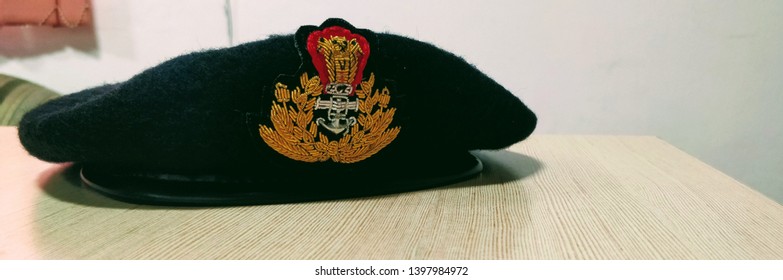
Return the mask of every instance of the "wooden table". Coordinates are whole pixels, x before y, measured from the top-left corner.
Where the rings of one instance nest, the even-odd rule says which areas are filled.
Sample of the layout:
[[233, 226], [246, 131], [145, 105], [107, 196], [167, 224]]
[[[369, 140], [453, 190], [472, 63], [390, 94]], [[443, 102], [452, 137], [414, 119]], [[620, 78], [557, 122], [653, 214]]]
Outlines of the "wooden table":
[[535, 136], [504, 151], [476, 153], [486, 165], [485, 173], [470, 181], [436, 189], [370, 198], [283, 205], [213, 208], [174, 208], [131, 205], [107, 199], [81, 186], [76, 171], [68, 165], [46, 163], [29, 156], [19, 143], [15, 128], [2, 127], [0, 134], [0, 258], [92, 259], [783, 259], [783, 206], [773, 201], [659, 139], [645, 136]]

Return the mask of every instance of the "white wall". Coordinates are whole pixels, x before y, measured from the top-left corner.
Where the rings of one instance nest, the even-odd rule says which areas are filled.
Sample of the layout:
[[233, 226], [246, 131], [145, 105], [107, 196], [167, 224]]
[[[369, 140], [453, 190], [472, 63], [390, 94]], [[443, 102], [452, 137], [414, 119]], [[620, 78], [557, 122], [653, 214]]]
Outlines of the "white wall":
[[188, 51], [227, 46], [229, 42], [223, 0], [197, 1], [161, 1], [147, 0], [141, 1], [93, 0], [93, 14], [95, 23], [93, 27], [81, 27], [73, 30], [44, 27], [0, 27], [0, 72], [26, 78], [62, 92], [67, 93], [108, 82], [122, 81], [147, 68]]
[[[126, 79], [133, 74], [179, 53], [261, 39], [271, 34], [293, 32], [301, 24], [318, 24], [327, 17], [342, 17], [361, 27], [413, 36], [461, 55], [521, 97], [541, 117], [537, 133], [580, 134], [645, 134], [658, 136], [778, 201], [783, 203], [783, 126], [778, 122], [783, 121], [783, 1], [690, 1], [655, 0], [531, 1], [301, 1], [264, 1], [230, 0], [231, 17], [226, 16], [225, 1], [95, 1], [95, 30], [65, 31], [68, 36], [55, 37], [54, 47], [39, 47], [52, 39], [43, 40], [40, 29], [27, 37], [9, 28], [0, 29], [0, 72], [25, 77], [64, 92], [71, 92], [88, 86]], [[29, 50], [21, 52], [12, 47], [24, 46], [27, 41]], [[6, 39], [12, 36], [20, 42], [10, 43]], [[54, 30], [42, 36], [49, 39]], [[234, 24], [229, 35], [229, 22]]]

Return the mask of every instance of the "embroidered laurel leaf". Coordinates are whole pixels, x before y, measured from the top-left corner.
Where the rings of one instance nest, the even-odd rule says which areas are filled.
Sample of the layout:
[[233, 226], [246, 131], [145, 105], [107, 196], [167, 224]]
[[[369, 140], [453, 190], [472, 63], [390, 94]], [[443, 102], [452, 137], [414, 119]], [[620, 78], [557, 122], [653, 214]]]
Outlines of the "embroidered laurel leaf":
[[285, 142], [291, 144], [298, 143], [301, 138], [296, 136], [293, 131], [288, 131], [290, 132], [289, 133], [281, 134], [280, 135]]
[[327, 136], [322, 133], [319, 133], [319, 140], [320, 142], [325, 144], [329, 143], [329, 140]]
[[306, 141], [304, 142], [299, 144], [299, 145], [302, 149], [306, 150], [309, 155], [310, 151], [315, 149], [313, 144], [312, 141]]
[[351, 129], [351, 131], [358, 131], [359, 129], [359, 124], [357, 123], [358, 124], [354, 124]]
[[380, 135], [380, 133], [367, 133], [364, 138], [364, 142], [368, 143], [372, 143], [376, 142]]
[[303, 112], [304, 116], [302, 119], [303, 120], [302, 124], [302, 127], [305, 127], [306, 125], [311, 123], [313, 116], [313, 112], [310, 110]]
[[287, 86], [281, 83], [277, 83], [275, 86], [275, 96], [277, 101], [283, 103], [281, 102], [286, 102], [289, 100], [290, 96], [290, 92], [287, 88]]
[[266, 135], [270, 135], [275, 133], [275, 131], [268, 127], [260, 124], [259, 129], [262, 136]]
[[321, 88], [320, 79], [317, 75], [311, 78], [310, 79], [307, 73], [303, 73], [300, 77], [300, 85], [303, 90], [305, 95], [316, 96], [321, 94]]
[[365, 100], [365, 113], [370, 113], [377, 102], [378, 101], [377, 92], [377, 90], [375, 94], [373, 94], [369, 95]]
[[319, 157], [323, 155], [323, 152], [320, 150], [316, 148], [316, 144], [312, 144], [314, 145], [308, 145], [312, 148], [309, 150], [308, 151], [309, 155], [316, 157]]
[[370, 115], [365, 118], [365, 122], [364, 127], [365, 125], [365, 130], [369, 131], [373, 130], [373, 128], [375, 124], [375, 118], [371, 115]]
[[390, 143], [396, 138], [400, 131], [400, 127], [395, 127], [393, 128], [388, 130], [383, 133], [381, 137], [382, 141], [379, 143], [375, 144], [381, 146], [379, 147], [384, 147]]
[[299, 127], [293, 127], [291, 135], [293, 136], [293, 140], [294, 138], [296, 143], [300, 141], [304, 138], [305, 130], [304, 130]]
[[329, 156], [325, 154], [322, 150], [314, 148], [310, 153], [310, 155], [314, 160], [315, 161], [325, 161], [329, 159]]
[[361, 89], [357, 91], [357, 96], [359, 99], [363, 99], [367, 97], [366, 96], [372, 92], [372, 88], [374, 83], [374, 75], [372, 72], [368, 80], [366, 81], [361, 82]]
[[313, 111], [313, 110], [315, 106], [316, 99], [312, 98], [309, 98], [302, 110], [307, 111]]
[[360, 143], [359, 142], [363, 141], [364, 133], [363, 131], [358, 131], [357, 133], [356, 131], [354, 135], [353, 133], [353, 138], [354, 142]]
[[371, 114], [368, 118], [368, 126], [367, 130], [371, 132], [376, 132], [380, 130], [381, 130], [383, 112], [379, 110], [374, 113]]
[[293, 145], [285, 141], [284, 136], [279, 134], [279, 132], [273, 130], [265, 126], [262, 126], [259, 128], [260, 134], [263, 139], [271, 148], [280, 153], [288, 156], [294, 159], [307, 162], [313, 162], [316, 160], [301, 146]]
[[319, 76], [314, 76], [313, 78], [308, 81], [308, 87], [310, 90], [311, 94], [321, 94], [322, 90], [322, 85]]
[[343, 146], [348, 143], [349, 143], [350, 139], [351, 139], [351, 135], [347, 135], [343, 137], [339, 140], [339, 145], [342, 146]]
[[[302, 134], [302, 139], [303, 143], [310, 143], [314, 142], [314, 137], [308, 132], [310, 131], [304, 131], [306, 132]], [[313, 149], [313, 147], [311, 146], [307, 146], [306, 149]]]
[[316, 123], [312, 123], [311, 122], [309, 131], [311, 136], [314, 137], [317, 135], [317, 125]]
[[292, 121], [296, 120], [297, 115], [298, 117], [298, 112], [293, 107], [289, 107], [287, 113], [287, 115], [291, 120]]
[[381, 112], [381, 120], [379, 126], [382, 130], [389, 126], [391, 122], [393, 119], [394, 114], [396, 110], [397, 109], [393, 108], [389, 110], [384, 112]]
[[299, 106], [300, 108], [299, 104], [298, 99], [301, 94], [300, 91], [300, 87], [299, 89], [298, 87], [291, 91], [290, 92], [291, 96], [290, 97], [291, 100], [298, 110]]
[[[367, 118], [365, 114], [362, 114], [358, 116], [357, 121], [358, 124], [365, 127], [367, 126]], [[355, 129], [354, 131], [356, 131]]]
[[274, 104], [270, 113], [270, 118], [275, 129], [276, 130], [287, 130], [287, 124], [288, 118], [286, 112], [287, 112], [281, 105]]
[[299, 88], [297, 88], [297, 95], [295, 99], [294, 99], [300, 110], [301, 110], [305, 107], [308, 100], [308, 94], [306, 93], [301, 93], [299, 92]]
[[[306, 113], [302, 111], [299, 111], [296, 118], [296, 122], [299, 128], [304, 128], [309, 124], [312, 117], [312, 112], [311, 112]], [[308, 114], [308, 113], [309, 113], [309, 117]]]
[[371, 73], [369, 78], [365, 81], [361, 83], [362, 89], [364, 93], [368, 94], [373, 91], [372, 90], [373, 84], [374, 86], [375, 78], [374, 73]]
[[327, 145], [327, 154], [330, 154], [328, 155], [333, 156], [337, 154], [339, 150], [338, 142], [336, 141], [330, 141]]
[[358, 105], [357, 105], [360, 112], [366, 112], [365, 104], [364, 100], [360, 99], [358, 99], [357, 102]]
[[307, 72], [304, 72], [300, 77], [300, 85], [308, 91], [309, 80]]

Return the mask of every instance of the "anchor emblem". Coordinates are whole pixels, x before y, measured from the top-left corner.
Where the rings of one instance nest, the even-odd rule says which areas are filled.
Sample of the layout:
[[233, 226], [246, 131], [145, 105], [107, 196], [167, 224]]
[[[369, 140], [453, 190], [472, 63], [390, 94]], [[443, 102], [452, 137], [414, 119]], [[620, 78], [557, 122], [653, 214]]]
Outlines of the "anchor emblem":
[[350, 127], [357, 123], [356, 117], [348, 117], [349, 111], [357, 112], [359, 108], [358, 103], [354, 97], [353, 101], [349, 96], [353, 93], [353, 88], [350, 84], [334, 83], [330, 83], [325, 88], [326, 93], [331, 95], [329, 100], [325, 100], [318, 97], [316, 101], [314, 109], [319, 110], [327, 109], [327, 120], [322, 117], [316, 119], [316, 123], [320, 126], [325, 128], [335, 134], [350, 133]]

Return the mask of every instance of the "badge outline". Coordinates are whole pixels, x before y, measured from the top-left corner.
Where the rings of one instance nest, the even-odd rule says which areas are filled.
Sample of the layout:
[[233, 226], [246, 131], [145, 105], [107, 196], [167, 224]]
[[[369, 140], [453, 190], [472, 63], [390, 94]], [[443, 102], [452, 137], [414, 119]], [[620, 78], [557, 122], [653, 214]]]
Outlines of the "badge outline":
[[[306, 162], [320, 162], [331, 161], [339, 163], [355, 163], [366, 159], [374, 155], [394, 141], [401, 130], [400, 126], [390, 127], [397, 109], [389, 105], [392, 98], [389, 88], [385, 85], [380, 89], [374, 89], [376, 80], [374, 72], [369, 72], [369, 78], [361, 80], [366, 61], [355, 70], [357, 83], [350, 94], [356, 108], [338, 108], [352, 110], [355, 114], [348, 119], [353, 119], [344, 131], [327, 130], [332, 133], [325, 133], [319, 130], [328, 128], [318, 124], [327, 121], [322, 118], [313, 119], [315, 110], [327, 110], [326, 102], [322, 98], [329, 96], [333, 100], [334, 95], [324, 92], [324, 88], [330, 84], [322, 82], [321, 78], [327, 76], [317, 69], [316, 74], [310, 73], [305, 65], [307, 60], [302, 56], [303, 64], [297, 72], [299, 77], [299, 85], [292, 88], [288, 83], [283, 82], [283, 75], [275, 81], [274, 97], [269, 108], [269, 124], [259, 124], [259, 133], [264, 142], [271, 148], [280, 154], [294, 160]], [[308, 31], [308, 36], [314, 33], [323, 34], [331, 39], [347, 33], [342, 39], [360, 37], [365, 40], [362, 34], [340, 25]], [[326, 30], [339, 31], [327, 34]], [[341, 100], [347, 98], [340, 95]]]

